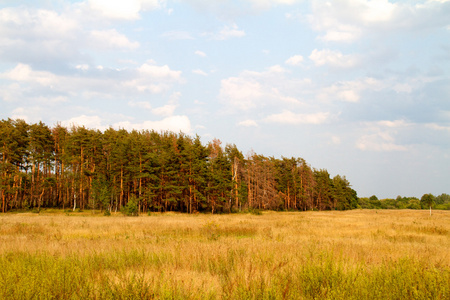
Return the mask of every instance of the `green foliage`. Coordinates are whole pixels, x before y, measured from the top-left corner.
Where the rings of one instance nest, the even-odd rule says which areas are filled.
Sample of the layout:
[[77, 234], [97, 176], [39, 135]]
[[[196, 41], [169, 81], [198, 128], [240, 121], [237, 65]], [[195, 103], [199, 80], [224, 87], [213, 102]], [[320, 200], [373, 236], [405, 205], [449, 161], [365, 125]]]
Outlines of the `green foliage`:
[[420, 202], [423, 208], [428, 209], [426, 208], [431, 208], [434, 203], [435, 203], [436, 197], [434, 195], [430, 194], [425, 194], [421, 197]]
[[[129, 195], [135, 195], [143, 212], [166, 211], [224, 213], [251, 210], [348, 210], [356, 207], [382, 209], [417, 209], [417, 203], [406, 197], [379, 200], [376, 196], [358, 199], [357, 194], [345, 176], [337, 175], [331, 178], [326, 169], [314, 169], [301, 158], [275, 158], [252, 153], [246, 157], [233, 145], [222, 146], [221, 141], [216, 139], [206, 145], [202, 144], [199, 137], [191, 137], [182, 133], [127, 130], [109, 128], [103, 132], [79, 126], [67, 128], [57, 124], [53, 129], [41, 122], [29, 125], [24, 120], [0, 120], [0, 175], [1, 211], [24, 209], [59, 208], [117, 210], [122, 207], [133, 206], [135, 201]], [[449, 209], [450, 195], [443, 194], [432, 199], [438, 209]], [[421, 208], [430, 207], [426, 196], [420, 203]]]
[[417, 199], [411, 199], [408, 204], [407, 208], [410, 209], [421, 209], [420, 201]]
[[439, 205], [442, 204], [449, 204], [450, 202], [450, 195], [444, 193], [440, 195], [435, 198], [435, 203]]
[[126, 216], [137, 216], [139, 215], [138, 204], [136, 198], [133, 196], [132, 196], [125, 206], [122, 207], [121, 212]]
[[379, 200], [377, 196], [375, 195], [373, 195], [368, 199], [372, 201]]

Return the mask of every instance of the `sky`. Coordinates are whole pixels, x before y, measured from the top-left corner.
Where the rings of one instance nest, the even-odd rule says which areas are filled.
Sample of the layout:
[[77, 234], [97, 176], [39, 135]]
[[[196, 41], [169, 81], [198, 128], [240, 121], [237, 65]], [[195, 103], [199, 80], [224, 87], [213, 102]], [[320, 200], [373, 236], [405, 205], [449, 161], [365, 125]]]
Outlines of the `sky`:
[[399, 195], [419, 197], [426, 193], [450, 194], [450, 0], [409, 1], [361, 0], [322, 1], [282, 0], [95, 0], [73, 1], [63, 0], [19, 1], [0, 0], [0, 119], [23, 119], [29, 123], [43, 122], [51, 127], [59, 123], [70, 128], [72, 124], [103, 130], [110, 127], [131, 130], [167, 130], [200, 136], [204, 145], [216, 137], [225, 144], [234, 144], [246, 155], [252, 152], [273, 157], [301, 157], [314, 168], [327, 169], [332, 177], [338, 174], [347, 178], [360, 197], [395, 198]]

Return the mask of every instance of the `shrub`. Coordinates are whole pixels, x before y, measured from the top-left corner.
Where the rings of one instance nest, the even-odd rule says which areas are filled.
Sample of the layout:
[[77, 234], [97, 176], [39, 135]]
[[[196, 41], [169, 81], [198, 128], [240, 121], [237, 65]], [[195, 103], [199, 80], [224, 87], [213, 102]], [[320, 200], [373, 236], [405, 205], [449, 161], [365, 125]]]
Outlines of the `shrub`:
[[122, 207], [121, 212], [126, 216], [138, 216], [138, 207], [137, 203], [136, 198], [132, 196], [125, 206]]

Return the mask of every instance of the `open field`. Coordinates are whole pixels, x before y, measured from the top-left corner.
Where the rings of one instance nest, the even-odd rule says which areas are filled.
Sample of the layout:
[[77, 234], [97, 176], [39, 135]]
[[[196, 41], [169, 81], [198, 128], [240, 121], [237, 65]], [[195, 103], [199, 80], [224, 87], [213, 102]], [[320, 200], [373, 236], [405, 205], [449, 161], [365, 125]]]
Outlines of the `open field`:
[[305, 212], [285, 213], [265, 212], [261, 215], [244, 214], [218, 215], [155, 214], [137, 217], [105, 216], [89, 212], [69, 213], [50, 211], [39, 214], [28, 213], [0, 215], [0, 299], [93, 299], [137, 299], [141, 298], [184, 299], [430, 299], [450, 299], [450, 211], [434, 211], [431, 218], [428, 211], [392, 210], [354, 210], [342, 212]]

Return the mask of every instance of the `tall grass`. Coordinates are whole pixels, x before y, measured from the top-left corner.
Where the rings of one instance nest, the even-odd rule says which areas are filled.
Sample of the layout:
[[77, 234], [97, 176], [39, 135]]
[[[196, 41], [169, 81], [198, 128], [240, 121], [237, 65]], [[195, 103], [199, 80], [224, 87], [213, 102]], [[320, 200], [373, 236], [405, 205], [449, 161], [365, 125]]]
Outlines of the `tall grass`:
[[50, 215], [22, 214], [0, 216], [0, 299], [450, 299], [450, 212], [438, 212], [431, 217], [410, 211], [353, 211], [347, 212], [267, 213], [260, 215], [203, 215], [157, 214], [135, 218], [114, 216], [108, 217], [55, 214]]

